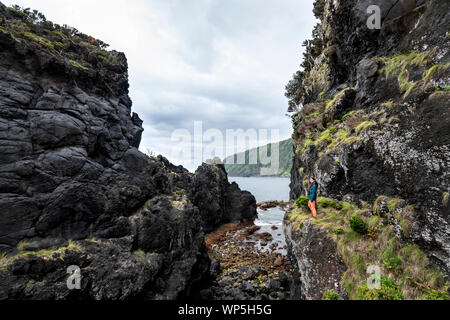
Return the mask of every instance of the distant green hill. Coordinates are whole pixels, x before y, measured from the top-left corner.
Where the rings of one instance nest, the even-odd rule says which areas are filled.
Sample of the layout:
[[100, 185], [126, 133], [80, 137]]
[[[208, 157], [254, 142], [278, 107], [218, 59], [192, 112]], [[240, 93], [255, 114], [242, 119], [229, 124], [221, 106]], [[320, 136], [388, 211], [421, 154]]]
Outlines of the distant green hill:
[[[226, 164], [229, 163], [237, 163], [237, 158], [240, 154], [242, 156], [243, 153], [236, 154], [225, 159], [225, 167], [229, 175], [229, 176], [242, 177], [260, 176], [260, 169], [263, 167], [260, 162], [259, 155], [259, 147], [256, 150], [258, 156], [258, 160], [257, 164], [249, 164], [249, 159], [250, 151], [254, 151], [255, 149], [245, 151], [245, 163], [247, 164]], [[293, 154], [293, 148], [292, 139], [288, 139], [279, 143], [279, 158], [280, 164], [279, 169], [276, 176], [289, 176], [291, 171]], [[268, 150], [269, 157], [271, 153], [271, 144], [269, 144], [267, 148]], [[235, 161], [232, 161], [233, 157]]]

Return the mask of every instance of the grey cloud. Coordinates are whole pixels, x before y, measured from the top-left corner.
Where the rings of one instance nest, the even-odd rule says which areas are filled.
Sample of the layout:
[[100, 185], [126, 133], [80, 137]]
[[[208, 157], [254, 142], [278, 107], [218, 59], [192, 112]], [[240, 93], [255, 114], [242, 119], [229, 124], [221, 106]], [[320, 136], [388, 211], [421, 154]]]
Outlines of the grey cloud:
[[[314, 21], [312, 10], [312, 0], [188, 0], [128, 0], [125, 9], [116, 2], [107, 1], [71, 0], [64, 1], [64, 5], [58, 0], [12, 0], [8, 4], [15, 3], [27, 7], [35, 8], [45, 13], [49, 19], [61, 24], [67, 22], [79, 29], [111, 44], [112, 48], [126, 53], [130, 70], [130, 95], [133, 101], [133, 111], [139, 113], [147, 130], [143, 134], [142, 151], [151, 150], [169, 156], [171, 144], [170, 138], [173, 131], [180, 128], [192, 129], [194, 121], [202, 119], [205, 129], [216, 128], [222, 131], [237, 128], [255, 128], [280, 129], [280, 139], [288, 138], [292, 131], [289, 119], [284, 115], [288, 104], [284, 96], [284, 87], [300, 64], [302, 41], [310, 36]], [[173, 158], [174, 163], [186, 165], [185, 160]], [[103, 9], [107, 14], [97, 14]], [[189, 168], [196, 167], [190, 163]]]

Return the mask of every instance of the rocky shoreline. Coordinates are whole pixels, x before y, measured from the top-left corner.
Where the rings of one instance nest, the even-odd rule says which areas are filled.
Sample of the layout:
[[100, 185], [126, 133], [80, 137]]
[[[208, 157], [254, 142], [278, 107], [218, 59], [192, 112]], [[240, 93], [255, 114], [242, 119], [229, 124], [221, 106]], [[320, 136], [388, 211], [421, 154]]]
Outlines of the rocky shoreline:
[[210, 273], [211, 277], [210, 288], [203, 290], [200, 295], [203, 299], [226, 300], [286, 300], [291, 298], [292, 276], [292, 270], [289, 258], [277, 251], [279, 245], [274, 242], [270, 233], [261, 233], [260, 228], [251, 221], [224, 225], [216, 231], [206, 235], [205, 239], [209, 255], [212, 261]]

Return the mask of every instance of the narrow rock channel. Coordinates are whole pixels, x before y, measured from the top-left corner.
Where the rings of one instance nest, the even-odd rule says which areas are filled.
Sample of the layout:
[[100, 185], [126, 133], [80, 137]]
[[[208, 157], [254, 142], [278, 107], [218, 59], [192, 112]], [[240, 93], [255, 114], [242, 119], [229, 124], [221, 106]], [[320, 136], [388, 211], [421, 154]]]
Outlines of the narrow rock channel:
[[[202, 299], [245, 300], [285, 300], [291, 298], [292, 276], [292, 267], [287, 255], [285, 238], [282, 229], [282, 224], [284, 213], [282, 209], [284, 201], [263, 201], [258, 204], [258, 218], [253, 221], [249, 220], [225, 225], [205, 237], [209, 255], [212, 262], [210, 273], [211, 281], [207, 289], [202, 290], [201, 295]], [[264, 187], [264, 181], [259, 178], [238, 178], [239, 187], [250, 190], [259, 201], [268, 195]], [[271, 180], [275, 183], [284, 183], [280, 180]], [[279, 188], [284, 199], [283, 188]]]

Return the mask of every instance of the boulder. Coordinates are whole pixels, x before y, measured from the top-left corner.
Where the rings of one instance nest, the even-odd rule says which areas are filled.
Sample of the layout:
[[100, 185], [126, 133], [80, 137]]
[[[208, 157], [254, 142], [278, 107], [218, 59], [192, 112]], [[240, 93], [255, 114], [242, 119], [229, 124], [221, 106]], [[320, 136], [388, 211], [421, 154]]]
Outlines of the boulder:
[[[305, 105], [294, 117], [294, 147], [297, 151], [294, 157], [291, 175], [291, 200], [308, 193], [308, 178], [314, 175], [319, 185], [319, 195], [342, 201], [349, 199], [357, 204], [372, 203], [380, 196], [403, 199], [407, 204], [416, 207], [410, 219], [413, 224], [409, 240], [420, 246], [448, 278], [450, 274], [450, 229], [448, 191], [448, 164], [450, 160], [450, 113], [448, 109], [450, 77], [450, 48], [446, 40], [450, 16], [441, 14], [448, 11], [448, 1], [385, 1], [349, 0], [337, 1], [325, 0], [318, 37], [324, 40], [320, 49], [314, 62], [309, 75], [299, 82], [296, 89], [302, 96], [297, 98]], [[366, 24], [368, 16], [366, 12], [369, 5], [379, 5], [383, 19], [381, 30], [370, 30]], [[331, 84], [319, 97], [313, 80], [321, 76], [320, 69], [327, 70]], [[387, 212], [386, 206], [381, 204], [381, 216]], [[318, 117], [308, 117], [315, 112], [319, 113]]]

